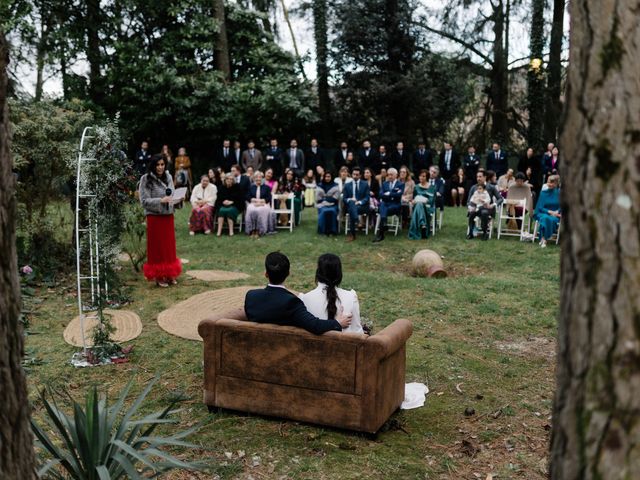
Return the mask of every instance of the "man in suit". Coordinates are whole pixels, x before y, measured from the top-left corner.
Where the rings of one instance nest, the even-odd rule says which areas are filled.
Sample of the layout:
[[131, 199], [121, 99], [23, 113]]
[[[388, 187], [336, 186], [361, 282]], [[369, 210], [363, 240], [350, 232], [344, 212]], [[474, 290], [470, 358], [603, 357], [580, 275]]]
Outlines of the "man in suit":
[[365, 139], [362, 144], [362, 148], [358, 152], [357, 158], [358, 164], [361, 169], [370, 168], [374, 165], [377, 159], [377, 155], [376, 154], [371, 146], [371, 142], [367, 139]]
[[450, 184], [452, 176], [455, 174], [460, 166], [460, 162], [458, 154], [453, 148], [453, 145], [449, 142], [444, 142], [444, 148], [440, 155], [439, 164], [440, 175], [445, 183], [445, 198], [444, 196], [445, 203], [450, 204]]
[[445, 209], [444, 208], [445, 188], [445, 184], [444, 180], [440, 176], [440, 170], [438, 166], [432, 165], [429, 169], [429, 185], [435, 189], [435, 206], [441, 210]]
[[217, 164], [222, 168], [224, 172], [228, 172], [231, 170], [231, 166], [237, 163], [233, 156], [233, 151], [229, 139], [224, 139], [222, 148], [218, 152]]
[[463, 157], [462, 166], [464, 170], [465, 178], [465, 191], [468, 192], [472, 186], [476, 183], [476, 177], [481, 161], [480, 156], [477, 154], [474, 146], [469, 146], [467, 154]]
[[243, 200], [247, 196], [251, 183], [251, 182], [248, 176], [242, 174], [240, 165], [235, 164], [231, 166], [231, 172], [234, 178], [234, 182], [239, 185]]
[[409, 167], [410, 163], [410, 156], [408, 151], [404, 149], [404, 143], [400, 141], [396, 145], [396, 149], [391, 156], [390, 165], [398, 170], [403, 166]]
[[492, 146], [492, 150], [488, 152], [487, 156], [486, 169], [491, 170], [495, 172], [498, 178], [506, 173], [508, 168], [508, 160], [506, 152], [502, 151], [499, 143], [495, 142]]
[[310, 143], [310, 147], [305, 156], [307, 165], [306, 164], [307, 169], [313, 169], [314, 175], [319, 173], [318, 167], [324, 169], [326, 168], [325, 157], [325, 153], [323, 149], [319, 147], [318, 140], [314, 138], [312, 138]]
[[237, 139], [234, 143], [232, 157], [233, 155], [233, 164], [241, 165], [242, 157], [241, 144]]
[[255, 144], [253, 140], [249, 140], [247, 146], [249, 147], [242, 153], [242, 160], [241, 165], [246, 172], [247, 167], [251, 166], [255, 170], [253, 171], [261, 170], [263, 163], [263, 158], [262, 154], [259, 150], [255, 148]]
[[273, 138], [270, 141], [270, 146], [266, 149], [264, 153], [265, 163], [265, 169], [270, 168], [273, 170], [275, 178], [279, 178], [282, 172], [283, 168], [283, 154], [282, 149], [279, 148], [277, 139]]
[[343, 199], [345, 210], [349, 215], [349, 227], [348, 231], [347, 242], [351, 242], [355, 240], [356, 236], [356, 227], [359, 216], [368, 213], [369, 207], [370, 191], [368, 183], [361, 180], [361, 167], [355, 166], [351, 173], [353, 181], [345, 184], [343, 192]]
[[388, 215], [401, 215], [401, 198], [404, 192], [405, 184], [397, 180], [398, 172], [395, 168], [391, 167], [387, 170], [388, 180], [383, 183], [380, 192], [380, 202], [379, 206], [380, 224], [379, 229], [374, 242], [381, 242], [384, 238], [384, 233], [386, 226]]
[[337, 171], [346, 164], [346, 160], [349, 152], [351, 152], [346, 141], [341, 141], [339, 150], [336, 153], [334, 159], [334, 170]]
[[376, 175], [380, 173], [382, 169], [388, 170], [390, 166], [390, 160], [386, 150], [386, 145], [380, 145], [378, 154], [375, 162], [373, 168]]
[[148, 150], [149, 145], [147, 141], [142, 141], [140, 150], [136, 154], [134, 162], [134, 167], [136, 171], [140, 176], [146, 174], [148, 164], [151, 158], [151, 155]]
[[418, 149], [414, 152], [413, 157], [413, 161], [412, 170], [417, 176], [421, 170], [428, 170], [432, 163], [433, 162], [431, 152], [427, 147], [425, 141], [420, 141], [418, 145]]
[[496, 206], [498, 206], [504, 201], [495, 185], [487, 181], [486, 173], [482, 170], [478, 170], [476, 178], [478, 183], [469, 190], [467, 207], [474, 207], [470, 205], [471, 199], [477, 188], [477, 185], [483, 185], [486, 191], [489, 195], [491, 199], [491, 207], [480, 206], [476, 206], [474, 210], [469, 212], [467, 239], [473, 239], [473, 231], [475, 219], [478, 215], [481, 219], [481, 228], [483, 233], [482, 240], [488, 240], [488, 226], [490, 217], [494, 217], [496, 212]]
[[318, 335], [333, 330], [338, 332], [350, 325], [352, 314], [345, 315], [341, 313], [336, 315], [336, 319], [323, 320], [316, 317], [309, 312], [300, 298], [285, 288], [284, 283], [289, 274], [290, 266], [288, 258], [280, 252], [272, 252], [267, 255], [265, 261], [265, 274], [269, 282], [267, 288], [251, 290], [246, 293], [244, 307], [246, 316], [249, 321], [299, 327]]
[[305, 159], [304, 154], [302, 150], [298, 148], [297, 141], [296, 139], [292, 139], [290, 143], [290, 148], [285, 151], [285, 166], [293, 170], [295, 176], [302, 178], [304, 175]]

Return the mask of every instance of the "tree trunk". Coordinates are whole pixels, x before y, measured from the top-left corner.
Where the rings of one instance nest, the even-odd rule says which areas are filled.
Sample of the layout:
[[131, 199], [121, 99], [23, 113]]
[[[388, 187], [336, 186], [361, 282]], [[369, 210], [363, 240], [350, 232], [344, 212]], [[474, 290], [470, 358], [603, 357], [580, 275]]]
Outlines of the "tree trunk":
[[316, 51], [316, 69], [319, 103], [319, 113], [321, 124], [322, 141], [329, 145], [333, 143], [332, 132], [333, 131], [331, 117], [331, 102], [329, 94], [328, 42], [327, 31], [328, 31], [327, 18], [328, 9], [327, 0], [314, 0], [312, 5], [314, 28], [314, 36]]
[[305, 81], [307, 80], [306, 73], [305, 75], [304, 67], [299, 51], [294, 31], [291, 22], [290, 22], [288, 10], [284, 1], [285, 0], [281, 0], [281, 6], [283, 10], [283, 15], [286, 23], [291, 37], [295, 55], [301, 74]]
[[544, 132], [545, 142], [553, 142], [557, 139], [560, 115], [562, 111], [561, 92], [562, 94], [561, 82], [562, 70], [561, 59], [565, 5], [565, 0], [553, 0], [554, 9], [550, 39], [550, 48], [548, 68], [547, 99], [545, 115], [545, 121]]
[[213, 4], [214, 16], [218, 24], [218, 31], [216, 35], [214, 46], [214, 52], [216, 69], [222, 73], [225, 81], [228, 82], [231, 80], [231, 74], [230, 59], [226, 23], [224, 0], [214, 0]]
[[527, 139], [528, 145], [536, 150], [541, 150], [544, 144], [543, 133], [544, 108], [545, 104], [544, 70], [542, 67], [542, 60], [544, 44], [544, 16], [545, 0], [531, 0], [532, 17], [530, 39], [530, 61], [528, 73], [528, 103], [529, 123]]
[[499, 0], [495, 5], [493, 12], [494, 31], [493, 56], [493, 64], [491, 88], [492, 110], [492, 130], [491, 128], [492, 141], [505, 142], [508, 138], [508, 120], [507, 116], [508, 96], [508, 85], [507, 81], [508, 67], [505, 55], [504, 43], [505, 17], [502, 0]]
[[100, 50], [99, 27], [101, 25], [100, 4], [100, 0], [86, 0], [86, 23], [87, 49], [86, 54], [90, 69], [89, 76], [89, 90], [90, 96], [93, 102], [100, 105], [102, 99], [101, 80], [101, 57]]
[[20, 303], [20, 296], [15, 241], [15, 183], [9, 149], [9, 124], [7, 100], [7, 67], [9, 59], [8, 47], [3, 33], [0, 29], [0, 252], [0, 337], [0, 418], [0, 479], [35, 479], [35, 461], [31, 431], [29, 421], [29, 405], [24, 374], [21, 364], [23, 353], [23, 332], [19, 321]]
[[640, 86], [637, 69], [640, 47], [636, 0], [572, 0], [571, 5], [571, 45], [565, 121], [561, 137], [565, 177], [562, 202], [564, 211], [561, 265], [561, 307], [558, 338], [557, 390], [555, 399], [550, 461], [551, 479], [640, 479], [640, 136]]

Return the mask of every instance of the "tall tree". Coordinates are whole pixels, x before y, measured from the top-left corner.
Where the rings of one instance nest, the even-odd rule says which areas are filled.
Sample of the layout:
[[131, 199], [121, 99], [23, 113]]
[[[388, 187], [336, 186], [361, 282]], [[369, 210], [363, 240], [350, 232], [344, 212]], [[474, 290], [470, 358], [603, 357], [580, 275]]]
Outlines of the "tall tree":
[[91, 99], [97, 104], [100, 104], [103, 95], [101, 83], [101, 70], [102, 62], [101, 58], [99, 29], [102, 24], [102, 17], [101, 13], [100, 0], [86, 0], [86, 9], [85, 24], [87, 41], [86, 46], [86, 54], [89, 65], [89, 91]]
[[544, 143], [543, 136], [543, 128], [545, 101], [545, 93], [543, 59], [544, 37], [544, 18], [545, 0], [531, 0], [531, 20], [530, 43], [530, 60], [527, 79], [528, 81], [528, 103], [529, 121], [527, 141], [529, 145], [535, 149], [541, 149]]
[[29, 405], [25, 378], [21, 363], [23, 356], [23, 332], [19, 321], [20, 303], [20, 295], [15, 240], [15, 180], [12, 171], [12, 162], [9, 149], [9, 122], [7, 96], [9, 49], [2, 29], [0, 29], [0, 248], [3, 253], [0, 257], [0, 386], [0, 406], [0, 478], [13, 479], [35, 479], [35, 460], [29, 418]]
[[215, 62], [217, 70], [221, 72], [225, 81], [230, 81], [231, 77], [231, 72], [229, 50], [226, 23], [224, 0], [213, 0], [213, 9], [218, 28], [216, 35], [214, 46], [214, 50]]
[[547, 102], [545, 112], [545, 119], [544, 134], [546, 141], [554, 141], [558, 134], [559, 120], [562, 109], [561, 95], [562, 93], [562, 71], [561, 56], [564, 33], [563, 29], [565, 8], [566, 0], [553, 0], [553, 15], [550, 39], [547, 90]]
[[491, 2], [493, 10], [492, 13], [494, 40], [492, 45], [493, 55], [493, 68], [491, 72], [491, 82], [490, 95], [492, 102], [492, 116], [491, 133], [493, 141], [505, 142], [509, 135], [508, 113], [509, 103], [508, 74], [508, 69], [507, 50], [505, 44], [508, 39], [505, 30], [507, 22], [507, 18], [502, 0], [498, 0], [495, 4]]
[[319, 113], [321, 124], [322, 141], [329, 143], [333, 142], [332, 141], [331, 99], [329, 93], [329, 76], [328, 53], [328, 4], [327, 0], [312, 0], [312, 10], [316, 59], [316, 70], [319, 106]]
[[637, 20], [637, 0], [573, 0], [571, 4], [570, 55], [565, 121], [562, 132], [564, 185], [562, 193], [564, 231], [561, 260], [561, 307], [558, 338], [557, 388], [554, 405], [550, 471], [552, 479], [572, 480], [585, 479], [640, 479], [640, 259], [640, 86], [638, 68], [640, 27]]

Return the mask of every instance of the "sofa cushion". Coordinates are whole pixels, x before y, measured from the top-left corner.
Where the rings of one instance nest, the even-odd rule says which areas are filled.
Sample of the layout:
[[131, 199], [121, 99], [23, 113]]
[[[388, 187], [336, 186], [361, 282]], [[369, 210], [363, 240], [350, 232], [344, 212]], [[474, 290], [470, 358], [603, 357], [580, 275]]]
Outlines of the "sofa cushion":
[[315, 336], [285, 332], [281, 333], [256, 329], [226, 329], [222, 332], [220, 354], [218, 358], [220, 375], [231, 377], [239, 377], [254, 381], [292, 386], [318, 390], [351, 394], [358, 394], [356, 384], [358, 350], [363, 347], [361, 343], [331, 340], [324, 336]]

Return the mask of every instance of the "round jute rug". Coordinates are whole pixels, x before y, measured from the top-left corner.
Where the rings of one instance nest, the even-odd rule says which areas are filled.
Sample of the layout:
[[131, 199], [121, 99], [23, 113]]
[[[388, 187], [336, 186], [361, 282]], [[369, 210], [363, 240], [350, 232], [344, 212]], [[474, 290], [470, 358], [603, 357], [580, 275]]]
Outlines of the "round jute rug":
[[[117, 310], [105, 309], [104, 314], [109, 316], [111, 324], [116, 328], [111, 337], [114, 341], [119, 343], [129, 341], [139, 336], [142, 331], [142, 324], [138, 315], [134, 312], [126, 310]], [[66, 342], [74, 346], [82, 347], [82, 338], [80, 320], [79, 316], [73, 319], [65, 329], [63, 335]], [[86, 345], [92, 347], [92, 333], [93, 329], [98, 323], [96, 312], [88, 312], [85, 316], [84, 326]]]
[[172, 335], [191, 340], [202, 341], [198, 333], [197, 328], [200, 321], [214, 314], [224, 312], [236, 308], [242, 308], [244, 304], [244, 299], [247, 291], [263, 287], [249, 286], [220, 289], [204, 292], [193, 296], [186, 300], [176, 304], [158, 315], [158, 323], [160, 327]]
[[184, 273], [189, 276], [200, 280], [207, 281], [224, 281], [237, 280], [249, 278], [249, 275], [244, 273], [238, 272], [234, 272], [218, 270], [189, 270]]

